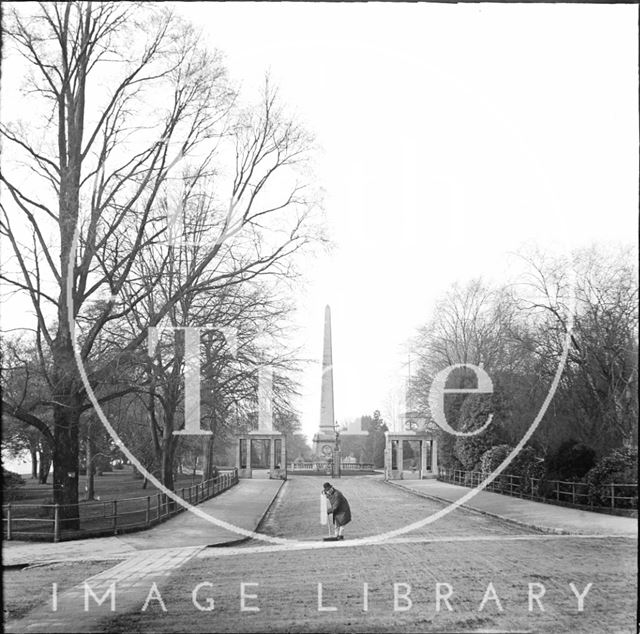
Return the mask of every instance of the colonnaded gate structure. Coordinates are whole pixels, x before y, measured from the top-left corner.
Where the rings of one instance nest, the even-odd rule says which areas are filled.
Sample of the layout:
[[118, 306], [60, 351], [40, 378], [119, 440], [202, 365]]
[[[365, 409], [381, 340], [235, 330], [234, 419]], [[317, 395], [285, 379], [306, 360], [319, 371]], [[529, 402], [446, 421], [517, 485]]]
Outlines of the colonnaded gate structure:
[[254, 470], [266, 471], [268, 479], [287, 479], [286, 436], [273, 428], [271, 392], [272, 386], [272, 371], [269, 369], [259, 374], [258, 393], [258, 429], [239, 435], [237, 439], [236, 450], [236, 464], [239, 478], [252, 478]]
[[254, 470], [266, 468], [269, 479], [287, 479], [286, 452], [286, 438], [282, 433], [272, 430], [259, 429], [238, 436], [236, 450], [236, 462], [239, 478], [252, 478]]
[[436, 478], [438, 474], [437, 443], [437, 437], [434, 429], [424, 425], [419, 430], [391, 431], [385, 432], [385, 450], [384, 454], [385, 466], [385, 479], [390, 480], [415, 478], [414, 479]]

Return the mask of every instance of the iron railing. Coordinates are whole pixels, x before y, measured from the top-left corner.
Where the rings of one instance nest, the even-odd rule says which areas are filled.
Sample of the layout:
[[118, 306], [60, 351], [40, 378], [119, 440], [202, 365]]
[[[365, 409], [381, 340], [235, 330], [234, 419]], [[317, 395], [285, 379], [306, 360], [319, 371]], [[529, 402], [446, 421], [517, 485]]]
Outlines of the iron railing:
[[[638, 497], [638, 483], [608, 483], [599, 487], [597, 498], [602, 503], [596, 504], [588, 483], [540, 479], [508, 474], [500, 474], [496, 479], [486, 486], [484, 490], [546, 502], [554, 502], [584, 507], [590, 507], [604, 509], [637, 509]], [[480, 472], [457, 470], [450, 470], [440, 467], [438, 479], [443, 481], [470, 487], [476, 487], [489, 476]]]
[[[3, 516], [3, 538], [8, 540], [15, 539], [31, 539], [56, 542], [65, 540], [143, 530], [162, 522], [183, 511], [184, 507], [161, 492], [151, 495], [102, 501], [88, 501], [77, 504], [80, 521], [80, 529], [65, 527], [64, 505], [50, 504], [9, 503], [2, 506]], [[218, 477], [173, 491], [192, 505], [197, 505], [225, 491], [238, 483], [238, 469], [219, 471]]]
[[[320, 473], [324, 473], [327, 470], [329, 463], [317, 461], [311, 462], [297, 462], [289, 463], [287, 466], [288, 471], [316, 471]], [[371, 463], [361, 463], [341, 462], [341, 470], [360, 471], [373, 471], [375, 466]]]

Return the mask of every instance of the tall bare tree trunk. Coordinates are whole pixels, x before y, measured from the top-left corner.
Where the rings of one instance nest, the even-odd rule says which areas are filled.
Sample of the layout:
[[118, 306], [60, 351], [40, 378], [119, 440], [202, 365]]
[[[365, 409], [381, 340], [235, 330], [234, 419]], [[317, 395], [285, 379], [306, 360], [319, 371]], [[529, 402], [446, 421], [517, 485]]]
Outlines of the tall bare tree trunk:
[[94, 458], [92, 449], [92, 443], [90, 433], [90, 425], [87, 429], [86, 448], [85, 446], [86, 454], [86, 469], [87, 483], [86, 500], [95, 500], [95, 492], [94, 488], [95, 480]]
[[35, 480], [38, 478], [38, 447], [36, 442], [30, 442], [30, 446], [29, 448], [31, 460], [31, 478]]
[[46, 485], [52, 461], [51, 449], [47, 442], [42, 438], [39, 444], [39, 459], [38, 482]]
[[[162, 482], [166, 488], [173, 491], [175, 489], [174, 466], [174, 458], [175, 444], [171, 429], [167, 430], [165, 427], [161, 448], [162, 449], [161, 462], [161, 472]], [[171, 499], [169, 502], [169, 508], [172, 509], [175, 507], [175, 502]]]
[[209, 436], [204, 444], [203, 459], [203, 474], [202, 476], [203, 482], [212, 478], [214, 464], [213, 464], [214, 436]]
[[63, 406], [55, 405], [54, 410], [54, 434], [55, 442], [53, 450], [53, 465], [54, 503], [60, 504], [60, 517], [62, 521], [62, 529], [79, 530], [78, 488], [79, 454], [78, 431], [78, 416]]

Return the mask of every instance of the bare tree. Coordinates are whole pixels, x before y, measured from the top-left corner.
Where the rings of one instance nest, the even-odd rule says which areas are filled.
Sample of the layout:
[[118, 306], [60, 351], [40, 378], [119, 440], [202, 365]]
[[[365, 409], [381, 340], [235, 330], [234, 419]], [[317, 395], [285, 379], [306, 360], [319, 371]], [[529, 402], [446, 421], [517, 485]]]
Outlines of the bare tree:
[[[48, 387], [45, 402], [53, 414], [54, 500], [62, 505], [64, 528], [77, 528], [79, 416], [90, 405], [74, 359], [74, 335], [90, 383], [103, 403], [140, 388], [133, 379], [148, 327], [157, 325], [183, 301], [225, 280], [256, 276], [297, 249], [308, 208], [300, 186], [290, 175], [284, 197], [269, 191], [271, 181], [302, 158], [308, 147], [306, 135], [283, 117], [274, 94], [267, 89], [261, 108], [230, 115], [236, 99], [217, 56], [199, 45], [197, 34], [163, 7], [105, 2], [40, 3], [36, 9], [12, 9], [7, 32], [32, 74], [30, 98], [39, 104], [45, 120], [36, 135], [36, 126], [2, 125], [1, 133], [15, 160], [2, 166], [2, 232], [12, 249], [14, 268], [3, 271], [3, 280], [28, 297], [36, 314], [36, 345]], [[210, 203], [224, 204], [210, 224], [168, 195], [174, 190], [174, 177], [185, 193], [207, 181], [214, 186], [220, 174], [214, 163], [236, 164], [230, 187], [218, 186]], [[237, 261], [227, 245], [248, 230], [259, 236], [270, 215], [288, 218], [279, 242], [251, 259], [246, 253]], [[189, 241], [190, 232], [206, 230], [208, 240], [187, 268], [176, 266], [176, 217], [186, 213], [187, 224], [178, 228], [178, 241]], [[161, 282], [168, 290], [135, 334], [120, 327]], [[7, 411], [24, 423], [42, 428], [42, 421], [15, 403], [6, 402]], [[141, 255], [155, 260], [145, 277], [137, 263]], [[126, 364], [130, 364], [127, 385], [114, 384]], [[233, 150], [220, 150], [221, 141], [231, 137]], [[207, 225], [199, 228], [188, 223], [196, 217]], [[168, 283], [164, 278], [171, 266], [175, 274]], [[34, 173], [27, 182], [23, 164]], [[44, 363], [49, 353], [53, 363]]]
[[566, 415], [573, 435], [599, 449], [637, 442], [638, 402], [637, 398], [638, 302], [637, 272], [631, 249], [608, 249], [592, 247], [578, 250], [567, 257], [555, 258], [536, 253], [523, 256], [530, 266], [526, 293], [521, 294], [518, 307], [533, 317], [536, 328], [523, 343], [541, 359], [544, 374], [552, 377], [560, 352], [570, 310], [575, 310], [573, 329], [567, 365], [562, 378], [560, 399], [570, 411]]
[[[427, 397], [430, 384], [436, 372], [452, 364], [483, 364], [502, 398], [505, 434], [510, 443], [517, 442], [536, 416], [556, 373], [573, 311], [573, 326], [567, 360], [554, 399], [531, 441], [543, 455], [568, 439], [580, 440], [600, 452], [637, 441], [637, 353], [638, 347], [637, 272], [631, 251], [622, 249], [605, 249], [593, 247], [559, 258], [536, 250], [522, 255], [527, 264], [525, 274], [514, 284], [491, 290], [476, 281], [461, 289], [455, 285], [438, 305], [432, 320], [422, 328], [413, 344], [420, 360], [410, 388], [424, 416], [429, 417]], [[465, 396], [448, 396], [444, 410], [453, 422], [460, 417]], [[451, 382], [458, 380], [458, 387], [475, 387], [476, 377], [453, 372]], [[451, 449], [454, 441], [448, 437], [440, 446]]]

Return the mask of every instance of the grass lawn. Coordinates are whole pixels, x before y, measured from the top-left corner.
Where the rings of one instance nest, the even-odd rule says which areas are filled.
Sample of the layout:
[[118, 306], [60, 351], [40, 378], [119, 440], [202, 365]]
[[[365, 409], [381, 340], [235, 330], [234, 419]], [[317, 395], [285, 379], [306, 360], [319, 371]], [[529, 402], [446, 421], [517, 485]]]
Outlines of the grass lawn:
[[[110, 501], [116, 499], [153, 495], [160, 491], [150, 482], [144, 490], [142, 487], [143, 479], [135, 477], [133, 467], [126, 466], [121, 470], [115, 470], [94, 478], [94, 494], [101, 501]], [[19, 488], [21, 498], [15, 500], [15, 504], [40, 504], [51, 503], [52, 495], [52, 487], [51, 482], [43, 485], [27, 477], [24, 487]], [[186, 488], [200, 481], [200, 475], [179, 475], [175, 483], [176, 489]], [[87, 476], [80, 475], [78, 485], [81, 501], [84, 496], [87, 483]]]
[[[94, 486], [95, 500], [80, 500], [81, 527], [83, 531], [91, 530], [113, 533], [114, 500], [117, 502], [117, 530], [123, 530], [133, 526], [144, 527], [148, 508], [151, 521], [166, 513], [166, 506], [158, 514], [158, 489], [150, 483], [143, 489], [143, 480], [135, 477], [132, 467], [105, 473], [95, 477]], [[52, 484], [41, 485], [27, 479], [27, 483], [20, 492], [20, 499], [11, 502], [12, 508], [12, 529], [14, 538], [21, 539], [32, 537], [44, 539], [52, 538], [54, 514], [52, 504]], [[184, 497], [191, 501], [187, 489], [201, 482], [200, 475], [179, 475], [175, 482], [175, 489], [180, 495], [184, 488]], [[87, 476], [80, 476], [79, 483], [80, 497], [83, 497], [87, 480]], [[61, 525], [62, 537], [70, 538], [75, 537]], [[3, 517], [7, 516], [3, 505]]]

